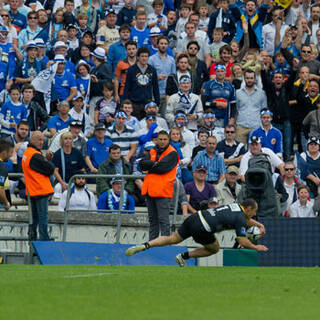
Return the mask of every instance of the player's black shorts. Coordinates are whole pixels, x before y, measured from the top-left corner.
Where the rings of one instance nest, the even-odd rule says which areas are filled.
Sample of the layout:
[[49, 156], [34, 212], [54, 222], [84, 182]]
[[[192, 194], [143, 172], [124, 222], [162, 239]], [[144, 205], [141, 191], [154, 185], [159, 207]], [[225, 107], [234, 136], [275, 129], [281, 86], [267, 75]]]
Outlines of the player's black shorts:
[[179, 235], [184, 239], [186, 239], [190, 237], [193, 237], [194, 241], [203, 245], [213, 244], [216, 240], [214, 233], [211, 233], [205, 230], [204, 226], [203, 226], [199, 217], [198, 213], [195, 213], [187, 218], [183, 223], [178, 230]]

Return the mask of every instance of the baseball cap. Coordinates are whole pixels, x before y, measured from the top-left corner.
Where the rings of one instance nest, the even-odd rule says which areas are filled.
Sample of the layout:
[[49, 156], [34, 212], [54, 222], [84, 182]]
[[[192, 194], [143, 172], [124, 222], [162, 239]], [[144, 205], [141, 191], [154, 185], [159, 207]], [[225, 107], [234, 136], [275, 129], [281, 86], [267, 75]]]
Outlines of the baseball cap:
[[69, 47], [62, 41], [57, 41], [54, 45], [54, 49], [62, 47], [67, 48]]
[[78, 98], [82, 98], [84, 101], [84, 97], [78, 92], [77, 93], [73, 98], [73, 101], [77, 100]]
[[203, 171], [207, 172], [207, 170], [205, 166], [203, 165], [198, 165], [195, 169], [195, 171]]
[[82, 121], [76, 120], [72, 120], [69, 124], [69, 126], [78, 127], [82, 127], [83, 125], [82, 126]]
[[210, 199], [209, 197], [208, 203], [217, 203], [218, 205], [218, 201], [217, 197], [211, 197]]
[[94, 130], [106, 130], [106, 127], [103, 123], [99, 123], [95, 125]]
[[152, 28], [151, 29], [149, 34], [151, 38], [152, 35], [153, 36], [157, 36], [161, 35], [161, 31], [159, 27], [154, 27]]
[[111, 8], [107, 10], [105, 14], [105, 18], [106, 17], [110, 14], [115, 14], [116, 16], [116, 11], [113, 9]]
[[312, 136], [308, 139], [307, 144], [313, 143], [317, 143], [316, 144], [320, 145], [320, 142], [318, 138], [314, 136]]
[[2, 25], [1, 27], [0, 25], [0, 32], [7, 32], [8, 34], [9, 30], [6, 26]]
[[258, 136], [254, 135], [249, 138], [249, 142], [250, 144], [253, 143], [261, 143], [261, 138]]
[[121, 177], [115, 177], [111, 179], [110, 184], [110, 185], [114, 185], [112, 184], [118, 181], [122, 182], [122, 181]]
[[227, 173], [232, 173], [239, 174], [239, 168], [234, 165], [230, 165], [232, 166], [228, 166], [227, 171]]

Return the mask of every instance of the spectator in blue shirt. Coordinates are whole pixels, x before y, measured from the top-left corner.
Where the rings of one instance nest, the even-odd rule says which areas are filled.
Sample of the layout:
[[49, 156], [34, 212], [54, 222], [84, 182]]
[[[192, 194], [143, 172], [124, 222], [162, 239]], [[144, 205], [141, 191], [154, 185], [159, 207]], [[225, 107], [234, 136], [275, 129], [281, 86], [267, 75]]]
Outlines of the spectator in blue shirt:
[[9, 3], [10, 8], [9, 12], [11, 20], [11, 24], [15, 27], [19, 33], [22, 29], [25, 29], [27, 25], [27, 21], [26, 16], [18, 12], [18, 9], [20, 5], [20, 1], [18, 0], [10, 0]]
[[136, 25], [132, 27], [130, 37], [130, 39], [136, 42], [137, 42], [138, 48], [147, 46], [149, 42], [149, 38], [150, 30], [145, 26], [147, 19], [147, 15], [143, 12], [138, 12], [136, 16]]
[[58, 105], [58, 114], [57, 114], [49, 119], [48, 124], [48, 128], [51, 137], [55, 135], [57, 132], [61, 130], [69, 127], [69, 123], [73, 120], [75, 120], [69, 115], [70, 107], [69, 102], [65, 100], [62, 100]]
[[[104, 192], [99, 196], [98, 203], [98, 210], [119, 210], [120, 201], [120, 197], [122, 181], [120, 177], [116, 177], [111, 180], [111, 189], [108, 190]], [[128, 192], [124, 190], [123, 197], [123, 204], [121, 208], [123, 210], [135, 210], [135, 203], [133, 197], [127, 193]], [[126, 214], [124, 213], [134, 214], [134, 212], [122, 212], [122, 213]], [[118, 213], [115, 211], [113, 212], [108, 212], [111, 213]]]
[[224, 65], [218, 64], [215, 67], [216, 78], [212, 80], [207, 82], [204, 86], [203, 98], [204, 100], [204, 110], [212, 108], [214, 112], [216, 117], [216, 121], [215, 123], [217, 127], [225, 127], [229, 123], [234, 125], [234, 119], [236, 112], [236, 103], [235, 88], [229, 81], [225, 80], [226, 68]]
[[16, 127], [18, 123], [22, 120], [27, 120], [27, 110], [24, 104], [20, 103], [20, 88], [16, 86], [12, 86], [9, 91], [10, 96], [11, 100], [3, 104], [1, 108], [0, 115], [0, 123], [2, 127], [1, 130], [1, 134], [3, 138], [13, 134], [16, 132]]
[[106, 137], [105, 138], [106, 128], [103, 123], [99, 123], [95, 125], [95, 130], [94, 132], [95, 136], [87, 141], [87, 155], [85, 158], [86, 163], [91, 173], [97, 173], [99, 165], [105, 160], [106, 160], [109, 154], [109, 147], [113, 144], [111, 140]]
[[[58, 65], [54, 79], [54, 86], [57, 96], [58, 100], [65, 100], [69, 102], [73, 100], [73, 98], [77, 93], [77, 86], [75, 78], [73, 73], [67, 72], [65, 71], [66, 61], [63, 55], [59, 54], [57, 54], [54, 59], [54, 62], [58, 62]], [[55, 110], [51, 110], [51, 114], [53, 111]]]
[[250, 133], [249, 137], [253, 136], [257, 136], [261, 137], [261, 146], [271, 149], [276, 155], [282, 158], [283, 148], [283, 140], [281, 131], [271, 125], [273, 113], [266, 108], [261, 110], [261, 126], [255, 130]]
[[130, 35], [131, 29], [129, 25], [122, 25], [119, 30], [120, 40], [110, 46], [108, 51], [107, 60], [108, 65], [112, 68], [112, 74], [114, 74], [117, 64], [119, 61], [125, 59], [127, 56], [125, 45], [128, 41], [130, 37]]
[[208, 169], [207, 174], [206, 181], [210, 183], [217, 184], [223, 181], [225, 177], [226, 168], [224, 162], [223, 158], [216, 152], [217, 140], [215, 136], [209, 136], [206, 143], [206, 149], [198, 153], [194, 159], [192, 164], [192, 168], [193, 172], [195, 171], [198, 166], [203, 165]]

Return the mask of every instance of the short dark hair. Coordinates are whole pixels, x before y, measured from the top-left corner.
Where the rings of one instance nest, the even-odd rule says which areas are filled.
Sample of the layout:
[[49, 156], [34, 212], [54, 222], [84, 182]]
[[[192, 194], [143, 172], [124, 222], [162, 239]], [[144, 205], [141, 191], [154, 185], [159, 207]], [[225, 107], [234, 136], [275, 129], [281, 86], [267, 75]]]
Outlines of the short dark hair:
[[258, 206], [257, 202], [252, 198], [248, 198], [244, 200], [243, 200], [241, 204], [242, 207], [247, 208], [249, 207], [254, 208]]
[[188, 55], [183, 53], [184, 54], [180, 54], [177, 58], [177, 62], [178, 62], [183, 58], [187, 58], [189, 61], [189, 59]]
[[141, 54], [146, 53], [150, 56], [150, 52], [148, 48], [144, 47], [140, 47], [137, 52], [137, 56], [138, 58]]
[[114, 89], [114, 84], [111, 82], [106, 82], [104, 83], [103, 84], [103, 90], [106, 89], [110, 91], [113, 91]]
[[22, 87], [21, 91], [22, 93], [26, 90], [32, 90], [34, 95], [35, 95], [36, 90], [35, 90], [34, 86], [28, 83], [29, 84], [24, 84]]
[[38, 19], [38, 13], [35, 11], [32, 11], [28, 12], [27, 17], [29, 20], [30, 16], [36, 16]]
[[167, 135], [165, 136], [169, 137], [169, 133], [168, 132], [164, 130], [160, 130], [158, 133], [158, 137], [160, 135]]
[[223, 45], [219, 50], [219, 55], [221, 55], [223, 51], [226, 51], [231, 54], [232, 52], [232, 50], [230, 46], [228, 45]]
[[159, 43], [160, 40], [166, 40], [169, 44], [169, 40], [168, 37], [167, 37], [163, 35], [162, 35], [158, 37], [157, 43]]
[[198, 138], [200, 135], [201, 134], [206, 134], [207, 136], [208, 137], [209, 137], [209, 133], [208, 130], [204, 129], [200, 129], [197, 134]]
[[119, 29], [119, 33], [124, 30], [129, 30], [127, 31], [131, 32], [131, 28], [128, 24], [125, 24], [121, 25]]
[[246, 73], [253, 74], [254, 74], [256, 78], [256, 74], [255, 71], [250, 69], [246, 69], [244, 72], [244, 76]]
[[188, 50], [191, 45], [195, 45], [199, 48], [197, 49], [200, 50], [200, 46], [198, 42], [194, 40], [190, 41], [187, 45], [187, 48]]
[[124, 105], [130, 105], [128, 104], [133, 105], [132, 101], [128, 99], [124, 99], [126, 100], [122, 101], [121, 105], [123, 106]]
[[24, 125], [30, 127], [30, 126], [29, 122], [25, 120], [22, 120], [18, 122], [17, 127], [18, 128], [22, 125]]
[[137, 49], [137, 42], [132, 40], [128, 40], [125, 45], [126, 50], [129, 45], [134, 45]]
[[0, 153], [4, 151], [8, 151], [7, 152], [14, 147], [13, 143], [11, 141], [3, 139], [0, 139]]
[[12, 85], [10, 89], [9, 90], [9, 94], [14, 90], [20, 91], [18, 92], [21, 93], [20, 87], [16, 85]]
[[109, 154], [110, 152], [110, 151], [115, 150], [121, 149], [119, 145], [117, 144], [112, 144], [109, 148]]

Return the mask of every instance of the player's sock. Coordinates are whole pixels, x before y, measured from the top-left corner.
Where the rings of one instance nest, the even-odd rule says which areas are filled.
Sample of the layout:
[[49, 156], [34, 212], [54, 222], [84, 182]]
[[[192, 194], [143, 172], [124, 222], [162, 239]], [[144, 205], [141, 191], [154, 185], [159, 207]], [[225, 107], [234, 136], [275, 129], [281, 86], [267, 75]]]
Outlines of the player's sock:
[[188, 251], [181, 254], [181, 255], [184, 260], [186, 260], [190, 258], [189, 253]]
[[150, 248], [150, 244], [147, 242], [144, 243], [145, 249], [149, 249]]

